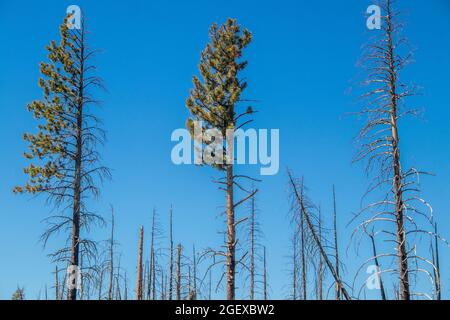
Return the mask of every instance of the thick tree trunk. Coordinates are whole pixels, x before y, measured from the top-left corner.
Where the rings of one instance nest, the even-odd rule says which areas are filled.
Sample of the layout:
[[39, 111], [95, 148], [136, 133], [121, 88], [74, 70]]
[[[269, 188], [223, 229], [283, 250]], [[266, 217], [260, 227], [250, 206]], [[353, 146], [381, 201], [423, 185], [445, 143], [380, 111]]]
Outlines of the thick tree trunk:
[[136, 295], [136, 300], [142, 300], [143, 296], [142, 277], [142, 269], [143, 241], [144, 233], [143, 226], [141, 226], [140, 229], [139, 247], [138, 256], [137, 278]]
[[227, 300], [235, 300], [235, 248], [236, 242], [234, 209], [233, 194], [234, 187], [233, 166], [228, 164], [226, 168], [227, 180], [227, 199], [226, 203], [227, 211], [227, 255], [226, 259], [227, 285]]

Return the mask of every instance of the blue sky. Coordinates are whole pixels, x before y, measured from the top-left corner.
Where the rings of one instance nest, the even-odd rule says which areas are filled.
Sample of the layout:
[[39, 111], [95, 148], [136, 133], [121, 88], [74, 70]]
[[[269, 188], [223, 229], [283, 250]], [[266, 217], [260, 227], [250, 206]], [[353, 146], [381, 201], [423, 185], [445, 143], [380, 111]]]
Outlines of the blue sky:
[[[30, 1], [26, 3], [0, 0], [0, 36], [2, 43], [0, 54], [0, 130], [3, 147], [0, 168], [0, 299], [9, 299], [17, 285], [24, 286], [30, 298], [35, 298], [40, 290], [53, 284], [53, 266], [46, 255], [59, 243], [55, 240], [46, 250], [38, 240], [44, 226], [40, 221], [51, 213], [42, 198], [12, 195], [12, 187], [26, 181], [21, 169], [27, 164], [21, 154], [27, 147], [21, 137], [23, 132], [35, 130], [35, 123], [25, 107], [28, 102], [42, 97], [37, 84], [40, 61], [46, 60], [46, 44], [59, 37], [58, 27], [68, 5], [77, 4], [84, 10], [90, 30], [89, 45], [104, 50], [96, 59], [99, 75], [104, 79], [108, 92], [97, 95], [103, 102], [98, 114], [104, 121], [108, 142], [103, 150], [104, 163], [113, 169], [113, 180], [104, 184], [101, 199], [94, 205], [97, 211], [109, 217], [109, 204], [113, 204], [116, 212], [117, 236], [122, 254], [122, 263], [134, 284], [139, 224], [149, 230], [152, 207], [157, 207], [164, 229], [170, 204], [174, 205], [174, 238], [189, 249], [194, 242], [198, 249], [220, 245], [222, 222], [217, 216], [226, 198], [210, 181], [219, 174], [212, 169], [173, 165], [170, 159], [172, 130], [184, 126], [189, 113], [184, 104], [190, 88], [192, 75], [197, 73], [200, 52], [208, 41], [208, 28], [214, 22], [220, 23], [233, 16], [253, 33], [253, 41], [245, 54], [249, 64], [245, 74], [249, 84], [245, 97], [258, 100], [254, 128], [280, 128], [280, 171], [278, 175], [263, 177], [258, 202], [268, 255], [271, 297], [282, 298], [287, 295], [289, 241], [290, 235], [286, 167], [305, 177], [312, 198], [320, 205], [325, 216], [331, 216], [331, 185], [336, 184], [341, 248], [347, 247], [351, 230], [347, 225], [353, 213], [359, 209], [361, 197], [369, 183], [361, 164], [352, 165], [351, 161], [356, 149], [353, 139], [362, 123], [347, 113], [359, 110], [356, 101], [360, 90], [357, 86], [359, 70], [356, 65], [361, 53], [361, 47], [372, 36], [365, 26], [364, 12], [371, 1], [293, 1], [170, 1]], [[448, 129], [450, 98], [450, 5], [447, 0], [419, 1], [398, 1], [405, 11], [406, 33], [415, 49], [415, 63], [404, 72], [404, 79], [423, 86], [422, 95], [411, 101], [426, 111], [417, 119], [407, 120], [400, 128], [404, 163], [434, 172], [437, 176], [423, 180], [424, 197], [432, 204], [443, 235], [449, 237], [448, 197], [450, 193], [450, 133]], [[450, 263], [447, 248], [441, 248], [444, 297], [449, 297]], [[355, 258], [351, 249], [343, 258], [347, 265], [348, 279], [368, 253], [364, 244], [359, 258]], [[96, 239], [107, 239], [107, 230], [95, 230], [90, 236]], [[243, 167], [242, 172], [256, 174], [258, 169]]]

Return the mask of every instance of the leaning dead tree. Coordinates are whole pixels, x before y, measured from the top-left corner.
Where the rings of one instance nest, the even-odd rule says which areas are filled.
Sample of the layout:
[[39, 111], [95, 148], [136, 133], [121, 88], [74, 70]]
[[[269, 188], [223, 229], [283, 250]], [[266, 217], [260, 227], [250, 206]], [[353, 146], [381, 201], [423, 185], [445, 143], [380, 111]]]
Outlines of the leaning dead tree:
[[28, 104], [27, 108], [38, 122], [37, 133], [24, 133], [24, 140], [29, 143], [29, 151], [23, 155], [32, 162], [24, 171], [30, 178], [24, 187], [16, 187], [14, 191], [20, 193], [26, 192], [36, 195], [44, 195], [51, 204], [55, 206], [58, 214], [47, 218], [48, 228], [41, 237], [45, 245], [49, 237], [60, 232], [68, 232], [68, 245], [51, 255], [54, 260], [64, 263], [68, 261], [70, 269], [74, 275], [68, 295], [69, 300], [77, 300], [77, 277], [81, 252], [86, 254], [86, 266], [90, 260], [89, 256], [96, 256], [96, 244], [83, 235], [92, 223], [103, 222], [100, 216], [88, 209], [86, 201], [99, 195], [98, 182], [110, 175], [109, 170], [99, 164], [100, 156], [96, 147], [104, 142], [104, 133], [99, 126], [99, 121], [93, 112], [92, 106], [98, 103], [93, 97], [93, 89], [102, 87], [100, 79], [94, 74], [95, 67], [92, 63], [92, 59], [96, 52], [87, 45], [87, 32], [84, 18], [81, 19], [80, 29], [70, 27], [68, 16], [60, 27], [60, 43], [53, 41], [47, 46], [49, 62], [40, 64], [40, 71], [43, 76], [38, 82], [43, 91], [43, 99]]
[[342, 279], [338, 277], [334, 266], [329, 256], [331, 256], [326, 251], [326, 247], [323, 243], [317, 231], [317, 225], [318, 219], [314, 216], [313, 211], [315, 207], [309, 200], [304, 193], [304, 188], [303, 179], [299, 181], [293, 177], [292, 173], [288, 171], [289, 186], [290, 186], [292, 193], [294, 210], [301, 211], [304, 221], [306, 229], [310, 238], [318, 252], [322, 257], [324, 262], [335, 281], [339, 285], [342, 294], [346, 300], [350, 300], [352, 298], [344, 286]]
[[[317, 255], [317, 246], [306, 223], [305, 213], [297, 199], [294, 193], [290, 193], [291, 203], [291, 225], [294, 227], [292, 240], [293, 242], [292, 246], [293, 252], [292, 256], [293, 260], [293, 269], [291, 273], [293, 279], [292, 286], [293, 284], [292, 297], [294, 300], [299, 299], [304, 300], [308, 300], [308, 288], [310, 271], [311, 267], [316, 268], [315, 264]], [[295, 182], [299, 184], [300, 191], [303, 192], [303, 187], [302, 182]], [[317, 221], [314, 221], [314, 228], [317, 229], [318, 225]], [[319, 230], [316, 230], [317, 235], [320, 235]]]
[[[240, 261], [236, 259], [236, 247], [237, 243], [236, 226], [239, 222], [235, 218], [235, 209], [241, 204], [253, 196], [255, 192], [247, 191], [236, 181], [244, 176], [234, 174], [234, 132], [253, 120], [242, 121], [243, 117], [253, 114], [253, 107], [244, 107], [243, 111], [238, 111], [238, 105], [246, 101], [240, 97], [247, 86], [247, 82], [240, 78], [240, 74], [246, 67], [248, 61], [241, 60], [243, 51], [249, 44], [252, 38], [251, 34], [247, 29], [241, 30], [235, 19], [228, 19], [226, 23], [219, 27], [214, 23], [210, 29], [210, 42], [202, 53], [199, 67], [202, 80], [194, 75], [193, 80], [194, 87], [191, 91], [186, 103], [192, 117], [187, 121], [187, 126], [200, 149], [197, 153], [196, 164], [206, 164], [225, 172], [225, 177], [216, 182], [221, 185], [220, 189], [226, 191], [226, 205], [227, 229], [226, 252], [217, 252], [218, 255], [225, 259], [226, 271], [226, 282], [227, 300], [235, 300], [235, 287], [236, 265]], [[244, 199], [235, 202], [234, 196], [235, 186], [249, 194]], [[205, 150], [201, 151], [201, 146], [205, 146]]]
[[[405, 116], [417, 114], [416, 110], [409, 109], [406, 105], [406, 99], [416, 93], [416, 87], [404, 84], [401, 79], [402, 72], [411, 60], [411, 52], [406, 46], [407, 41], [402, 35], [402, 25], [399, 21], [399, 13], [394, 9], [392, 0], [382, 0], [379, 4], [383, 12], [381, 30], [373, 31], [375, 35], [373, 40], [365, 49], [363, 64], [369, 78], [363, 84], [369, 88], [362, 98], [363, 109], [359, 114], [368, 120], [358, 136], [361, 147], [354, 161], [366, 160], [368, 173], [373, 173], [374, 178], [364, 198], [371, 197], [368, 204], [353, 218], [363, 221], [355, 227], [354, 234], [369, 229], [374, 231], [370, 233], [380, 239], [379, 243], [391, 243], [395, 246], [383, 246], [381, 252], [366, 261], [365, 266], [378, 260], [379, 264], [391, 265], [392, 259], [396, 259], [396, 266], [383, 270], [379, 270], [378, 275], [389, 274], [398, 288], [400, 300], [408, 300], [414, 297], [430, 297], [426, 292], [414, 292], [411, 281], [417, 283], [420, 274], [433, 282], [431, 274], [436, 267], [430, 260], [423, 255], [420, 240], [423, 235], [435, 233], [430, 227], [433, 223], [432, 207], [420, 196], [419, 178], [426, 173], [415, 168], [404, 169], [400, 148], [400, 134], [399, 125]], [[393, 247], [394, 251], [388, 250]]]

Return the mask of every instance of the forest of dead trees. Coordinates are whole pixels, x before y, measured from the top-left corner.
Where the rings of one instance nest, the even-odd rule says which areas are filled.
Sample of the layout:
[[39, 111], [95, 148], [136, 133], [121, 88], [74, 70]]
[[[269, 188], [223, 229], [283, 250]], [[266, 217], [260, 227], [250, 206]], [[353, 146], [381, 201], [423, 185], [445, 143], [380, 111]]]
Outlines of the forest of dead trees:
[[[177, 214], [183, 210], [175, 206], [162, 210], [149, 208], [148, 221], [132, 230], [139, 236], [135, 254], [136, 270], [126, 270], [121, 265], [121, 254], [115, 234], [117, 213], [112, 205], [109, 213], [98, 215], [88, 207], [99, 194], [101, 183], [111, 177], [109, 169], [102, 164], [98, 148], [106, 139], [97, 114], [95, 92], [104, 87], [91, 58], [97, 54], [89, 42], [84, 16], [79, 29], [68, 29], [68, 16], [60, 26], [60, 39], [51, 41], [47, 48], [49, 61], [40, 63], [42, 97], [26, 106], [38, 124], [37, 132], [23, 134], [30, 149], [24, 154], [31, 164], [23, 170], [29, 179], [26, 185], [15, 187], [14, 192], [43, 196], [58, 213], [46, 220], [47, 229], [41, 237], [44, 244], [55, 234], [61, 233], [67, 236], [64, 246], [49, 255], [54, 266], [54, 283], [47, 284], [39, 295], [39, 299], [74, 300], [188, 300], [216, 298], [262, 300], [271, 298], [269, 261], [272, 257], [264, 242], [264, 226], [260, 222], [260, 215], [271, 215], [258, 206], [258, 187], [265, 182], [246, 175], [232, 164], [212, 163], [219, 176], [209, 187], [223, 190], [223, 244], [218, 248], [197, 248], [191, 240], [178, 238], [174, 231]], [[381, 28], [365, 47], [361, 63], [367, 77], [363, 82], [366, 92], [361, 98], [357, 115], [365, 121], [357, 138], [360, 148], [354, 160], [365, 163], [371, 180], [360, 211], [347, 223], [352, 228], [351, 245], [358, 247], [365, 241], [372, 250], [364, 253], [365, 260], [353, 275], [346, 271], [347, 249], [339, 247], [342, 235], [337, 225], [343, 215], [338, 211], [339, 187], [325, 186], [330, 199], [319, 199], [331, 203], [333, 211], [327, 213], [318, 205], [319, 201], [308, 196], [308, 179], [288, 169], [285, 178], [289, 189], [291, 244], [285, 244], [289, 249], [286, 272], [285, 298], [294, 300], [325, 299], [347, 300], [368, 298], [366, 267], [375, 266], [371, 280], [377, 286], [370, 298], [386, 300], [441, 299], [440, 248], [447, 250], [448, 244], [438, 233], [439, 226], [433, 215], [432, 206], [421, 197], [419, 177], [431, 174], [418, 168], [404, 168], [399, 140], [408, 139], [399, 129], [399, 122], [416, 111], [405, 107], [407, 98], [416, 93], [416, 89], [402, 82], [401, 72], [412, 57], [404, 46], [401, 19], [390, 0], [385, 0], [380, 2], [383, 13]], [[186, 125], [198, 143], [208, 145], [208, 141], [198, 139], [193, 131], [193, 122], [201, 120], [206, 128], [216, 128], [223, 132], [244, 127], [252, 122], [256, 111], [243, 96], [248, 83], [239, 76], [247, 65], [244, 49], [252, 43], [252, 34], [234, 19], [229, 19], [222, 25], [212, 25], [209, 31], [210, 41], [201, 53], [198, 76], [193, 76], [193, 85], [186, 102], [190, 115]], [[109, 239], [93, 240], [87, 237], [89, 230], [98, 226], [109, 229]], [[19, 287], [12, 298], [18, 300], [28, 298], [24, 289]], [[225, 146], [221, 152], [227, 157], [227, 150]]]

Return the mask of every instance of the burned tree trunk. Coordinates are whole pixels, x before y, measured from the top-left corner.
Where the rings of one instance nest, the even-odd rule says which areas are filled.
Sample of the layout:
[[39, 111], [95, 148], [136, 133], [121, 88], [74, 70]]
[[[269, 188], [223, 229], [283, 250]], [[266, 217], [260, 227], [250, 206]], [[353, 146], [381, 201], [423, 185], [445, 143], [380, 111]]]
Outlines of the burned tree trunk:
[[377, 269], [378, 275], [378, 280], [380, 285], [380, 289], [381, 299], [383, 300], [387, 300], [383, 282], [382, 280], [381, 273], [380, 274], [381, 269], [379, 261], [377, 252], [376, 247], [375, 239], [373, 233], [368, 233], [369, 237], [371, 241], [373, 253], [374, 261]]
[[229, 164], [226, 168], [227, 180], [227, 194], [226, 198], [227, 216], [227, 248], [226, 265], [227, 279], [226, 277], [227, 285], [227, 300], [235, 300], [235, 254], [236, 236], [235, 219], [234, 212], [233, 191], [234, 187], [233, 182], [233, 166]]
[[250, 219], [251, 217], [250, 226], [250, 279], [250, 300], [254, 300], [255, 296], [255, 199], [253, 196], [251, 199], [251, 214]]
[[196, 254], [195, 245], [193, 245], [193, 293], [191, 301], [192, 300], [196, 300], [197, 298], [197, 277], [197, 259]]
[[398, 117], [397, 110], [398, 94], [396, 89], [397, 77], [397, 72], [395, 64], [396, 58], [394, 52], [393, 37], [392, 33], [391, 10], [390, 0], [387, 0], [387, 26], [388, 48], [390, 101], [391, 101], [391, 111], [390, 115], [391, 119], [392, 146], [394, 178], [394, 186], [397, 233], [397, 250], [399, 267], [400, 281], [400, 298], [403, 300], [410, 300], [410, 295], [408, 269], [408, 258], [406, 250], [406, 238], [404, 222], [403, 186], [400, 158], [399, 141], [397, 122]]
[[[433, 270], [434, 272], [434, 277], [436, 296], [436, 300], [441, 300], [441, 283], [439, 255], [438, 240], [438, 236], [437, 223], [435, 223], [434, 226], [434, 245], [433, 262], [434, 266], [435, 266]], [[433, 253], [433, 249], [432, 247], [432, 251]]]
[[112, 212], [111, 213], [111, 236], [109, 246], [109, 257], [110, 261], [109, 270], [109, 281], [108, 296], [108, 300], [112, 300], [113, 298], [114, 287], [113, 283], [114, 271], [114, 230], [115, 226], [114, 217], [114, 210], [115, 209], [111, 208]]
[[292, 255], [293, 261], [292, 282], [292, 298], [293, 300], [297, 300], [298, 288], [297, 290], [298, 274], [298, 247], [297, 249], [298, 241], [298, 234], [297, 230], [294, 231], [293, 240], [293, 257]]
[[172, 218], [173, 212], [172, 207], [171, 205], [170, 214], [170, 250], [170, 254], [169, 279], [169, 300], [172, 300], [173, 296], [173, 229]]
[[142, 300], [143, 296], [143, 289], [142, 285], [143, 277], [142, 273], [143, 271], [142, 267], [143, 251], [143, 241], [144, 233], [143, 226], [140, 226], [139, 247], [138, 252], [138, 256], [137, 277], [136, 296], [136, 300]]
[[[295, 198], [296, 198], [301, 209], [308, 229], [317, 247], [333, 277], [336, 282], [338, 282], [342, 293], [347, 300], [351, 300], [351, 298], [347, 291], [343, 286], [342, 281], [337, 275], [335, 269], [330, 260], [316, 232], [313, 224], [309, 215], [309, 212], [305, 202], [305, 199], [302, 191], [299, 192], [298, 188], [291, 173], [288, 170], [289, 181], [293, 191]], [[302, 183], [302, 189], [303, 187], [303, 181]]]
[[307, 282], [306, 263], [305, 242], [305, 233], [304, 218], [304, 214], [302, 210], [300, 213], [300, 226], [299, 224], [300, 232], [300, 255], [301, 261], [302, 283], [302, 298], [303, 300], [307, 300]]
[[[336, 200], [335, 187], [333, 184], [333, 218], [334, 234], [334, 238], [335, 260], [335, 268], [337, 277], [340, 278], [340, 268], [339, 255], [338, 242], [337, 221], [337, 213]], [[337, 300], [341, 300], [341, 292], [338, 281], [337, 283], [336, 281], [335, 288], [335, 299]]]
[[268, 299], [267, 284], [267, 273], [266, 256], [266, 247], [264, 247], [263, 250], [263, 263], [264, 267], [263, 278], [263, 299], [266, 300]]
[[[319, 257], [319, 262], [317, 278], [318, 277], [317, 287], [318, 285], [317, 292], [317, 296], [318, 300], [323, 300], [323, 275], [324, 277], [323, 270], [324, 266], [323, 262], [323, 258], [320, 254]], [[318, 225], [318, 229], [319, 237], [320, 242], [323, 243], [323, 235], [322, 226], [321, 213], [319, 209]]]
[[155, 254], [154, 250], [155, 232], [155, 225], [156, 209], [153, 209], [152, 220], [151, 234], [150, 253], [150, 254], [149, 276], [147, 294], [148, 298], [154, 300], [155, 298], [154, 288], [155, 278]]
[[176, 298], [177, 300], [181, 300], [181, 250], [182, 252], [181, 244], [178, 244], [177, 251], [177, 260], [176, 279]]

